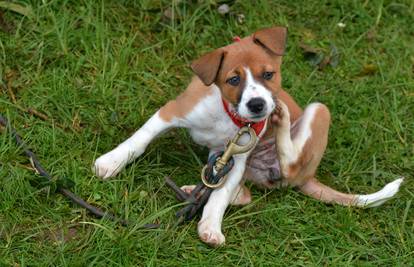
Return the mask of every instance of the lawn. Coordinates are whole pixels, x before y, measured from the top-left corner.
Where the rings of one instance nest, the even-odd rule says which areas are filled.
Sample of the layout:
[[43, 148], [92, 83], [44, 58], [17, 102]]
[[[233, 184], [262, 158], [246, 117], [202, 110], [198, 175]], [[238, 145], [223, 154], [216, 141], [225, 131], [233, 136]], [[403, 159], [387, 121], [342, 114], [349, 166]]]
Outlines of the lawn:
[[[414, 256], [414, 115], [414, 2], [410, 0], [392, 1], [326, 1], [228, 1], [231, 12], [223, 16], [217, 11], [218, 1], [116, 1], [18, 1], [17, 11], [0, 4], [0, 113], [4, 114], [36, 153], [45, 167], [56, 177], [67, 177], [76, 182], [72, 190], [91, 203], [111, 211], [134, 222], [125, 228], [108, 220], [99, 220], [42, 184], [8, 130], [2, 129], [0, 136], [0, 266], [11, 266], [182, 266], [215, 266], [230, 265], [255, 266], [414, 266]], [[189, 63], [203, 53], [230, 43], [234, 35], [245, 36], [258, 29], [274, 25], [289, 26], [289, 39], [283, 66], [283, 87], [303, 106], [316, 101], [325, 103], [333, 114], [328, 147], [317, 177], [326, 184], [344, 192], [370, 193], [402, 175], [406, 178], [396, 198], [375, 209], [359, 209], [322, 204], [291, 189], [263, 191], [251, 185], [254, 201], [246, 207], [230, 207], [225, 216], [223, 231], [226, 237], [226, 246], [212, 249], [197, 239], [196, 221], [176, 226], [175, 212], [178, 202], [164, 182], [165, 175], [171, 175], [178, 184], [198, 183], [200, 168], [206, 159], [207, 151], [193, 143], [184, 129], [172, 131], [151, 144], [146, 154], [130, 165], [115, 179], [103, 181], [92, 175], [91, 166], [95, 158], [111, 149], [130, 135], [164, 103], [184, 90], [191, 77]], [[316, 49], [316, 57], [323, 52], [327, 60], [337, 51], [333, 64], [317, 66], [315, 57], [304, 57], [304, 49]], [[160, 229], [148, 230], [140, 228], [144, 223], [161, 223]], [[42, 114], [30, 114], [29, 108]]]

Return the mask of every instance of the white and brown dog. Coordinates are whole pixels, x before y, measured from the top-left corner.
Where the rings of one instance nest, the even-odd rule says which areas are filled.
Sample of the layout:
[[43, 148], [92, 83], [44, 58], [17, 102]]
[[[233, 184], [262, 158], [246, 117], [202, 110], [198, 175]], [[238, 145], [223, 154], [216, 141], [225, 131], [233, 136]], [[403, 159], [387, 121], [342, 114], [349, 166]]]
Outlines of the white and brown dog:
[[[132, 136], [113, 150], [97, 159], [94, 165], [96, 175], [105, 179], [114, 176], [128, 164], [142, 154], [153, 139], [165, 131], [175, 127], [188, 128], [195, 142], [208, 147], [211, 153], [224, 150], [227, 142], [233, 138], [241, 126], [250, 122], [260, 139], [254, 151], [234, 156], [235, 164], [223, 186], [213, 191], [203, 211], [202, 217], [198, 225], [199, 236], [205, 242], [212, 245], [224, 244], [225, 238], [221, 231], [221, 226], [224, 213], [229, 204], [248, 204], [251, 200], [250, 192], [243, 184], [246, 179], [265, 187], [285, 186], [289, 185], [297, 188], [307, 195], [326, 202], [363, 207], [378, 206], [396, 194], [402, 181], [402, 178], [386, 185], [382, 190], [370, 195], [357, 195], [341, 193], [321, 183], [315, 178], [315, 174], [326, 147], [331, 114], [325, 105], [318, 103], [309, 104], [303, 111], [293, 99], [281, 88], [281, 66], [287, 32], [285, 27], [275, 27], [258, 31], [252, 35], [209, 53], [192, 63], [191, 67], [196, 75], [183, 93], [162, 107]], [[191, 191], [192, 186], [184, 186], [185, 191]]]

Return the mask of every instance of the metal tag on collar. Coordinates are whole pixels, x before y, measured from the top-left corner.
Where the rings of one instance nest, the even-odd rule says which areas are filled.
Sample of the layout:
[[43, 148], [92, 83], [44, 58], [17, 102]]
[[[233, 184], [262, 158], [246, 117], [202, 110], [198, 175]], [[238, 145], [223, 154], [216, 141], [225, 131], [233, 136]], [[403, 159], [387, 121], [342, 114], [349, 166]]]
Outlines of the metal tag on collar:
[[[228, 162], [232, 156], [238, 154], [242, 154], [252, 150], [255, 146], [257, 142], [257, 136], [253, 128], [250, 127], [250, 123], [246, 126], [242, 127], [234, 137], [229, 143], [226, 148], [222, 156], [218, 158], [214, 166], [214, 170], [217, 172], [224, 168], [224, 167]], [[227, 175], [223, 177], [220, 181], [215, 184], [212, 184], [208, 182], [205, 176], [205, 172], [207, 164], [203, 169], [201, 173], [201, 178], [205, 186], [212, 188], [218, 188], [222, 186], [226, 180]], [[249, 134], [249, 140], [247, 144], [241, 145], [237, 144], [239, 140], [243, 134]]]

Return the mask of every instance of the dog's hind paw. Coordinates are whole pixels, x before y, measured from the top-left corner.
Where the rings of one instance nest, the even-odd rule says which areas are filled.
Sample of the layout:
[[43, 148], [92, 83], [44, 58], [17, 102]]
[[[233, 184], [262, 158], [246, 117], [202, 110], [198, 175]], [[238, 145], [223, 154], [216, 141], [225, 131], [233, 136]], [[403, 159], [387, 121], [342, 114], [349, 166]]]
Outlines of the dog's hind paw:
[[185, 185], [181, 187], [181, 191], [182, 189], [185, 193], [190, 194], [191, 194], [194, 189], [195, 189], [196, 185]]
[[200, 221], [198, 225], [198, 233], [201, 240], [211, 246], [216, 247], [224, 244], [225, 242], [225, 238], [220, 229], [216, 229], [210, 225], [207, 221]]
[[369, 208], [378, 206], [382, 204], [393, 197], [399, 190], [399, 188], [404, 179], [405, 178], [399, 178], [392, 182], [387, 184], [384, 188], [377, 192], [372, 194], [366, 195], [357, 195], [356, 201], [356, 205], [365, 208]]

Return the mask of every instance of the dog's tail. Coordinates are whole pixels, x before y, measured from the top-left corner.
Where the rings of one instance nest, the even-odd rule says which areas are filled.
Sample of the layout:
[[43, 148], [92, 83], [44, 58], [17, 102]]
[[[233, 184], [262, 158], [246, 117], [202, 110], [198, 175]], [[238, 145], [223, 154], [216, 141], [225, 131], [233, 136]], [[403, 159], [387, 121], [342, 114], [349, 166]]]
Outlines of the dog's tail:
[[400, 186], [404, 179], [403, 177], [402, 177], [390, 183], [389, 183], [379, 191], [372, 194], [365, 195], [349, 194], [339, 192], [333, 189], [328, 186], [321, 183], [315, 178], [310, 179], [303, 185], [299, 187], [300, 191], [309, 196], [327, 203], [334, 203], [346, 206], [369, 207], [373, 207], [378, 206], [382, 204], [393, 197], [398, 191]]

